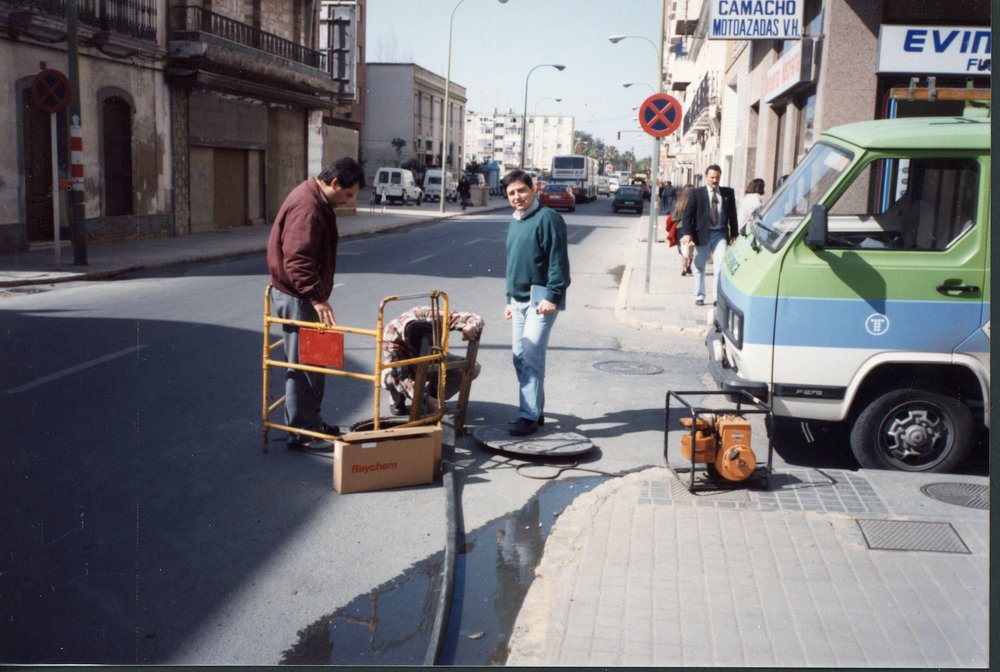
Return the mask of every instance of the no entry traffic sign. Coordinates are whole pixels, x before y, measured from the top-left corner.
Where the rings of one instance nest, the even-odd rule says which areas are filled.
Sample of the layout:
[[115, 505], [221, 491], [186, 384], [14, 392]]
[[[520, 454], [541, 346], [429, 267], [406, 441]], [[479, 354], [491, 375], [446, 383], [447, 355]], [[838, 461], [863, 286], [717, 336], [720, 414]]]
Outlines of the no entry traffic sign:
[[71, 97], [71, 86], [69, 80], [62, 72], [52, 69], [47, 69], [39, 72], [34, 78], [30, 87], [31, 96], [33, 101], [41, 110], [51, 113], [59, 112], [69, 105]]
[[656, 93], [647, 98], [639, 108], [639, 123], [645, 132], [655, 137], [664, 137], [674, 132], [680, 125], [682, 116], [680, 103], [670, 95], [662, 93]]

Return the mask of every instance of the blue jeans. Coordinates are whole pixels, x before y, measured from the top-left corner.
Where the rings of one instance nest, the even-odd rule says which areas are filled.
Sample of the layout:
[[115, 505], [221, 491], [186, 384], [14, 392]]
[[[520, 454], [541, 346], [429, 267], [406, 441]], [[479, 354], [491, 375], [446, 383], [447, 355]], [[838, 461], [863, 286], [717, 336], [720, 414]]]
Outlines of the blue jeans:
[[[286, 369], [284, 414], [285, 412], [285, 425], [318, 431], [322, 426], [320, 411], [324, 395], [325, 375], [321, 374], [290, 369]], [[273, 314], [279, 318], [308, 322], [316, 322], [320, 320], [310, 301], [282, 293], [273, 287], [271, 294]], [[299, 365], [299, 338], [298, 327], [291, 325], [282, 325], [286, 362]], [[296, 439], [299, 435], [291, 435], [290, 439]]]
[[723, 261], [728, 246], [727, 233], [725, 228], [710, 230], [710, 236], [707, 244], [695, 246], [693, 262], [696, 276], [695, 291], [695, 300], [705, 300], [706, 296], [705, 279], [705, 274], [708, 257], [710, 253], [713, 261], [713, 297], [717, 297], [719, 279], [722, 273]]
[[519, 417], [529, 420], [536, 420], [544, 413], [544, 384], [546, 351], [550, 333], [558, 314], [542, 315], [536, 312], [529, 302], [522, 302], [511, 299], [510, 304], [512, 312], [512, 358], [519, 385]]

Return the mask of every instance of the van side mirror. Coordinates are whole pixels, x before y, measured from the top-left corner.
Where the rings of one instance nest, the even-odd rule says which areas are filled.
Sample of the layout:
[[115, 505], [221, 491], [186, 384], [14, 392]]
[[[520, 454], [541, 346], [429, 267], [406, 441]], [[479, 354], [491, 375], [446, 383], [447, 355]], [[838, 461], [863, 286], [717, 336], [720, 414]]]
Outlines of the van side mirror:
[[805, 238], [806, 245], [812, 249], [823, 249], [827, 241], [828, 227], [828, 211], [825, 205], [819, 204], [812, 206], [810, 220]]

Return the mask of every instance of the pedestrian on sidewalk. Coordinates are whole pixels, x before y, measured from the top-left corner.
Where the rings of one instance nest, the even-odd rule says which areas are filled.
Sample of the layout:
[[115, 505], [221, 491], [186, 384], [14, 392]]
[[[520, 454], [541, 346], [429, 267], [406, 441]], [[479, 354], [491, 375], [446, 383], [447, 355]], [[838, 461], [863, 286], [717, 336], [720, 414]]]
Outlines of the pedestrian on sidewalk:
[[505, 318], [512, 321], [512, 348], [513, 362], [519, 385], [519, 417], [511, 422], [509, 432], [513, 437], [533, 434], [544, 422], [544, 380], [547, 343], [559, 309], [564, 305], [570, 278], [566, 224], [561, 215], [539, 203], [536, 197], [531, 176], [522, 170], [514, 170], [503, 179], [503, 186], [508, 199], [514, 209], [513, 218], [509, 225], [506, 243], [506, 280], [507, 302], [504, 313]]
[[751, 221], [754, 213], [763, 203], [763, 196], [765, 188], [765, 181], [760, 178], [754, 178], [747, 183], [744, 194], [739, 204], [738, 219], [739, 226], [743, 227]]
[[[268, 239], [267, 258], [271, 279], [271, 302], [275, 314], [283, 319], [336, 325], [335, 316], [329, 301], [334, 282], [338, 236], [335, 208], [348, 202], [364, 185], [363, 170], [353, 158], [345, 157], [331, 164], [316, 177], [307, 179], [289, 193], [278, 212]], [[325, 379], [323, 374], [286, 369], [285, 425], [331, 435], [340, 435], [340, 428], [322, 422], [321, 413]], [[283, 324], [284, 348], [287, 363], [300, 364], [298, 326]], [[333, 446], [327, 441], [313, 441], [306, 435], [289, 433], [288, 448], [330, 452]]]
[[676, 195], [676, 191], [671, 181], [667, 181], [665, 184], [661, 185], [659, 193], [660, 201], [660, 212], [669, 212], [673, 207]]
[[670, 247], [676, 246], [681, 259], [682, 270], [680, 275], [684, 276], [692, 274], [691, 268], [694, 250], [694, 243], [689, 240], [685, 243], [678, 244], [678, 230], [682, 224], [684, 209], [694, 188], [689, 184], [684, 187], [676, 201], [674, 208], [668, 212], [666, 223], [667, 233], [667, 239]]
[[705, 171], [706, 185], [695, 189], [684, 209], [681, 242], [693, 241], [695, 245], [694, 262], [696, 276], [695, 305], [704, 305], [706, 296], [705, 273], [708, 257], [711, 253], [713, 263], [713, 276], [712, 289], [713, 297], [717, 297], [719, 278], [721, 274], [725, 252], [738, 233], [737, 212], [735, 194], [732, 188], [719, 186], [722, 168], [713, 163]]

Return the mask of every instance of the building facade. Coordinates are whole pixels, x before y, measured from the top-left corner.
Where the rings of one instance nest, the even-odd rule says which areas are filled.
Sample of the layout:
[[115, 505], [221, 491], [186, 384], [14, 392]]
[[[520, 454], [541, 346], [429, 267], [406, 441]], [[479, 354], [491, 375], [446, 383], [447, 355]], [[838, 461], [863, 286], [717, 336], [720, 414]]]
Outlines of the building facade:
[[[75, 20], [68, 16], [65, 0], [0, 0], [0, 70], [6, 93], [0, 97], [0, 152], [6, 159], [0, 163], [0, 252], [9, 253], [52, 244], [56, 237], [54, 210], [60, 209], [59, 240], [70, 240], [70, 193], [75, 163], [78, 190], [82, 186], [87, 235], [92, 238], [169, 234], [172, 224], [170, 107], [162, 69], [166, 29], [164, 0], [77, 1]], [[43, 70], [71, 78], [69, 41], [76, 34], [77, 92], [80, 110], [74, 123], [68, 106], [51, 113], [37, 104], [32, 85]], [[71, 162], [70, 134], [83, 146]], [[52, 185], [56, 183], [59, 202], [54, 203]], [[51, 168], [55, 154], [55, 181]]]
[[[413, 63], [367, 63], [366, 68], [365, 122], [361, 135], [361, 153], [366, 175], [369, 181], [379, 167], [400, 165], [413, 160], [421, 167], [442, 167], [441, 151], [445, 86], [445, 79]], [[457, 176], [464, 167], [462, 154], [466, 98], [466, 89], [450, 81], [449, 105], [450, 109], [447, 158], [448, 168]], [[397, 138], [406, 143], [398, 149], [392, 143]]]
[[495, 109], [481, 114], [470, 110], [465, 117], [466, 137], [464, 152], [466, 162], [476, 161], [483, 164], [494, 162], [500, 164], [504, 172], [517, 168], [540, 172], [549, 171], [553, 155], [574, 153], [575, 117], [564, 115], [528, 115], [527, 120], [527, 142], [525, 154], [525, 166], [521, 166], [522, 142], [524, 137], [523, 116], [510, 110], [503, 112]]
[[[0, 150], [11, 160], [0, 163], [0, 252], [12, 253], [54, 241], [53, 212], [57, 204], [62, 213], [59, 239], [69, 238], [68, 184], [76, 184], [82, 195], [82, 239], [89, 241], [168, 236], [267, 222], [275, 215], [286, 193], [319, 165], [335, 143], [339, 154], [357, 154], [357, 82], [364, 80], [358, 56], [364, 45], [364, 2], [303, 3], [273, 0], [99, 0], [0, 0], [0, 69], [9, 93], [0, 99]], [[75, 79], [80, 111], [73, 120], [67, 107], [51, 114], [37, 104], [32, 90], [40, 71], [55, 70]], [[337, 38], [320, 50], [321, 20], [327, 4], [338, 11], [327, 36]], [[54, 153], [60, 200], [53, 201], [51, 166]], [[74, 60], [79, 74], [70, 75]]]
[[[668, 1], [667, 43], [665, 47], [665, 90], [680, 99], [685, 116], [681, 129], [667, 140], [661, 175], [677, 184], [700, 183], [705, 168], [714, 162], [723, 168], [723, 182], [736, 188], [739, 195], [749, 179], [763, 177], [769, 195], [778, 181], [799, 163], [823, 130], [850, 122], [899, 116], [961, 114], [965, 99], [949, 100], [943, 91], [970, 88], [980, 92], [990, 89], [990, 3], [984, 0], [956, 3], [945, 0], [929, 0], [916, 3], [903, 0], [801, 0], [800, 39], [712, 39], [711, 0]], [[929, 86], [943, 93], [926, 100]], [[908, 98], [906, 93], [911, 84], [919, 91]]]

